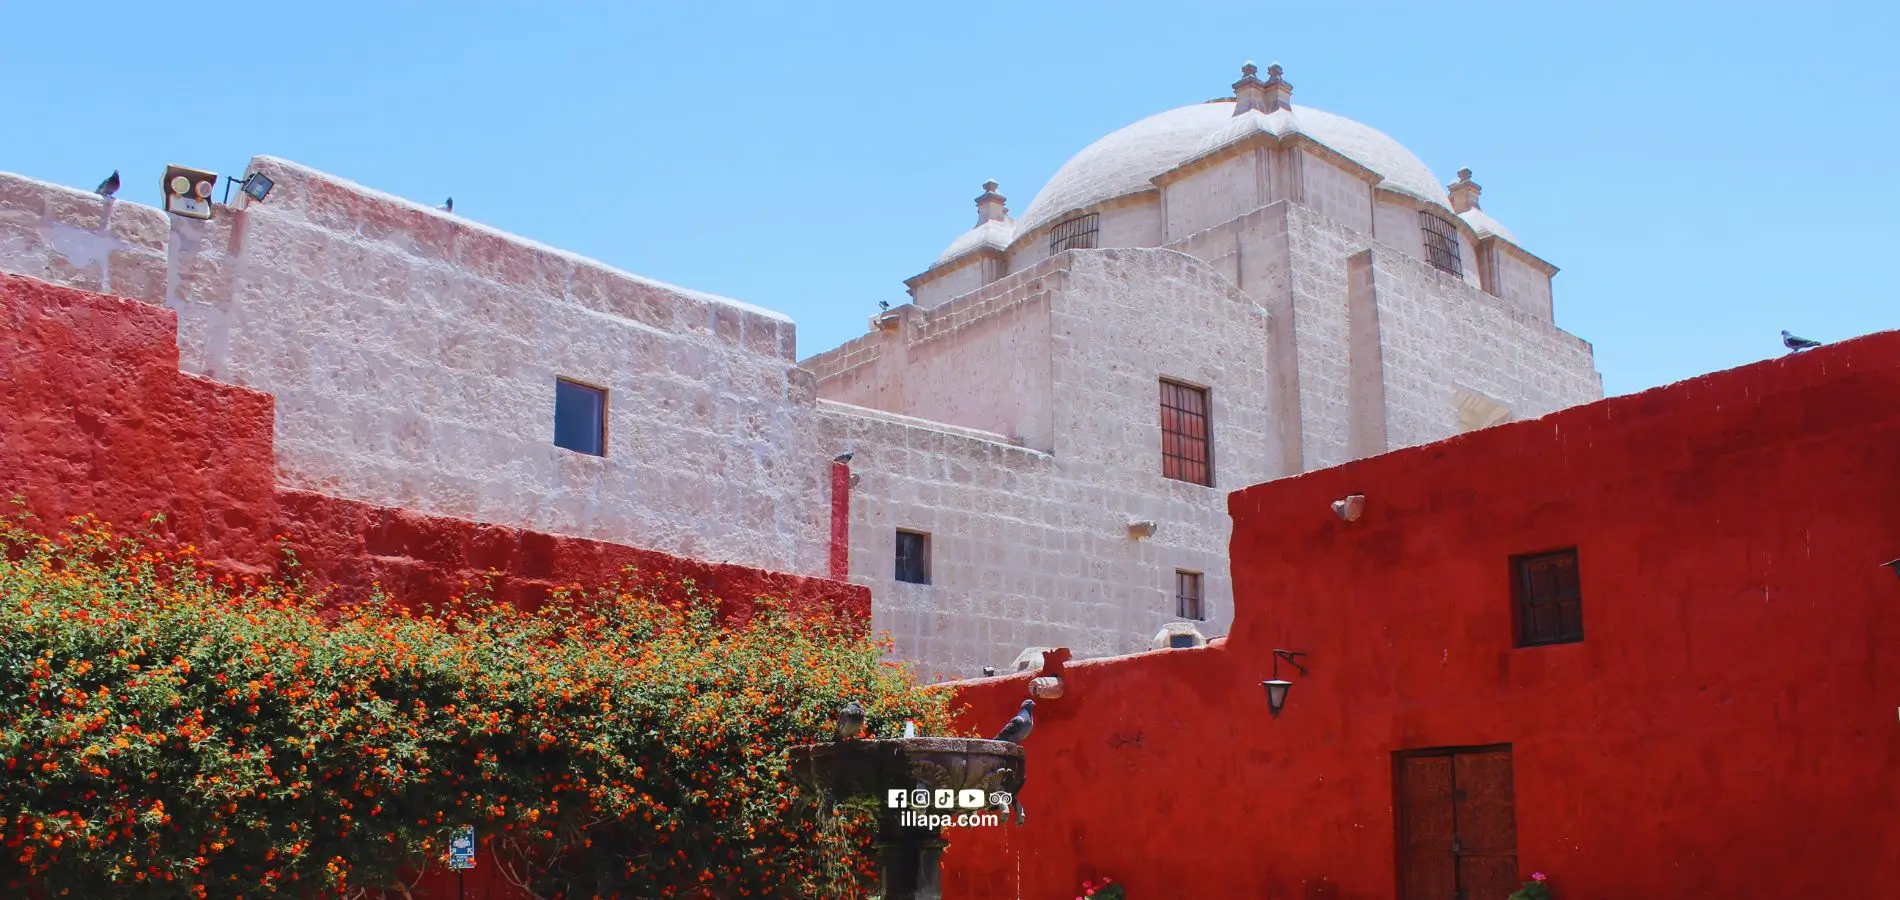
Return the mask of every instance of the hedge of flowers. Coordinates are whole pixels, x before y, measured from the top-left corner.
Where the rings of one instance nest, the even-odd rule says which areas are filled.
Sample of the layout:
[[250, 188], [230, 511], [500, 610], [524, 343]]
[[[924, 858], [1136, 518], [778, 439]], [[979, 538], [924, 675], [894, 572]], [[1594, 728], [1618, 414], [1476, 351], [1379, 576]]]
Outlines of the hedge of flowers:
[[560, 593], [531, 613], [483, 601], [481, 592], [412, 610], [381, 599], [337, 609], [289, 579], [220, 576], [185, 547], [174, 551], [87, 522], [46, 537], [13, 522], [0, 526], [0, 876], [10, 892], [93, 897], [407, 896], [419, 873], [441, 864], [450, 838], [462, 825], [476, 825], [483, 860], [535, 897], [859, 896], [869, 877], [867, 821], [823, 821], [784, 775], [784, 749], [825, 736], [843, 699], [860, 699], [872, 729], [889, 736], [906, 720], [948, 734], [947, 694], [916, 690], [907, 672], [883, 660], [887, 647], [840, 621], [793, 616], [767, 599], [744, 624], [721, 623], [691, 584], [632, 575], [613, 584]]

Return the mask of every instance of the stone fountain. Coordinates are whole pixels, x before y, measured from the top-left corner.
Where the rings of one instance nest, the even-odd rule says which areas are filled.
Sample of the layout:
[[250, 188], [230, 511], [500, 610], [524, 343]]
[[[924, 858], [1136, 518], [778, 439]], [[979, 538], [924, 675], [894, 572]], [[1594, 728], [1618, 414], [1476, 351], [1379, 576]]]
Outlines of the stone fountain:
[[[1020, 745], [1004, 741], [943, 737], [916, 737], [886, 740], [847, 740], [792, 748], [789, 758], [790, 773], [798, 783], [836, 801], [870, 801], [877, 806], [877, 848], [883, 900], [941, 900], [941, 856], [946, 844], [939, 827], [906, 824], [902, 808], [894, 808], [887, 802], [893, 790], [908, 793], [920, 788], [929, 792], [979, 790], [987, 797], [998, 790], [1011, 795], [1010, 809], [1000, 810], [1006, 823], [1014, 812], [1021, 822], [1021, 804], [1013, 799], [1024, 786], [1024, 750]], [[982, 813], [983, 809], [930, 809], [929, 813]]]

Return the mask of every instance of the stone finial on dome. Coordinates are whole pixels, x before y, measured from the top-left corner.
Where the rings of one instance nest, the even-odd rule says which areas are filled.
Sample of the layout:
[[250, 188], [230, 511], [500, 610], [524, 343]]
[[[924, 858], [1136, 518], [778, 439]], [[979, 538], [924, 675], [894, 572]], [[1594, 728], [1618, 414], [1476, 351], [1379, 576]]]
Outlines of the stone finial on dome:
[[988, 222], [1005, 220], [1008, 215], [1005, 197], [997, 193], [998, 183], [991, 179], [983, 184], [984, 193], [976, 199], [978, 214], [977, 226]]
[[1472, 180], [1472, 171], [1468, 168], [1463, 168], [1458, 171], [1458, 181], [1448, 186], [1448, 192], [1453, 211], [1461, 214], [1472, 209], [1480, 208], [1479, 197], [1482, 188]]
[[1233, 114], [1237, 116], [1254, 109], [1267, 114], [1279, 109], [1291, 109], [1290, 96], [1294, 87], [1282, 78], [1283, 68], [1276, 63], [1268, 67], [1268, 79], [1263, 82], [1257, 77], [1258, 67], [1250, 61], [1242, 66], [1243, 77], [1233, 85], [1237, 103]]

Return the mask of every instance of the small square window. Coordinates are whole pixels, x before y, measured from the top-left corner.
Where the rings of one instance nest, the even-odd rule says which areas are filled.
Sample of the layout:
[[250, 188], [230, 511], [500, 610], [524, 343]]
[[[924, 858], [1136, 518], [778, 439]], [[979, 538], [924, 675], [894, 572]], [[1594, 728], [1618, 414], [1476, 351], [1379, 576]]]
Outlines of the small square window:
[[1511, 560], [1519, 647], [1581, 642], [1584, 638], [1577, 550], [1572, 548], [1560, 551], [1516, 557]]
[[554, 445], [577, 452], [599, 456], [604, 455], [606, 422], [605, 410], [607, 397], [606, 390], [564, 379], [557, 379], [555, 403]]
[[897, 530], [896, 535], [895, 566], [895, 580], [907, 583], [930, 585], [930, 539], [928, 534], [902, 530]]
[[1176, 583], [1177, 617], [1182, 619], [1202, 621], [1206, 618], [1202, 592], [1203, 578], [1201, 573], [1177, 570]]

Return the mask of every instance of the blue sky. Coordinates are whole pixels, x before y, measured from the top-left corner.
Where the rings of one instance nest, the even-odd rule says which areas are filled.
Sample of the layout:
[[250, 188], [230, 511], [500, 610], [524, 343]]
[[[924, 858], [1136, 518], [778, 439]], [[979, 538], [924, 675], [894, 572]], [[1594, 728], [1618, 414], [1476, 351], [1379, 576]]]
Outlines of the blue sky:
[[802, 356], [860, 334], [877, 301], [904, 302], [903, 284], [975, 221], [972, 200], [992, 177], [1019, 212], [1066, 158], [1105, 133], [1153, 113], [1226, 94], [1242, 61], [1282, 62], [1301, 102], [1363, 121], [1401, 140], [1447, 181], [1466, 164], [1485, 188], [1484, 207], [1562, 271], [1556, 280], [1558, 324], [1594, 343], [1608, 392], [1623, 393], [1779, 354], [1779, 329], [1827, 341], [1900, 326], [1900, 303], [1891, 262], [1900, 243], [1900, 53], [1900, 4], [1456, 4], [1098, 3], [800, 4], [516, 3], [20, 4], [6, 12], [10, 34], [0, 58], [0, 168], [88, 189], [116, 167], [127, 173], [127, 196], [145, 203], [168, 161], [237, 173], [254, 153], [279, 155], [421, 202], [455, 196], [457, 213], [642, 274], [783, 311], [796, 318]]

